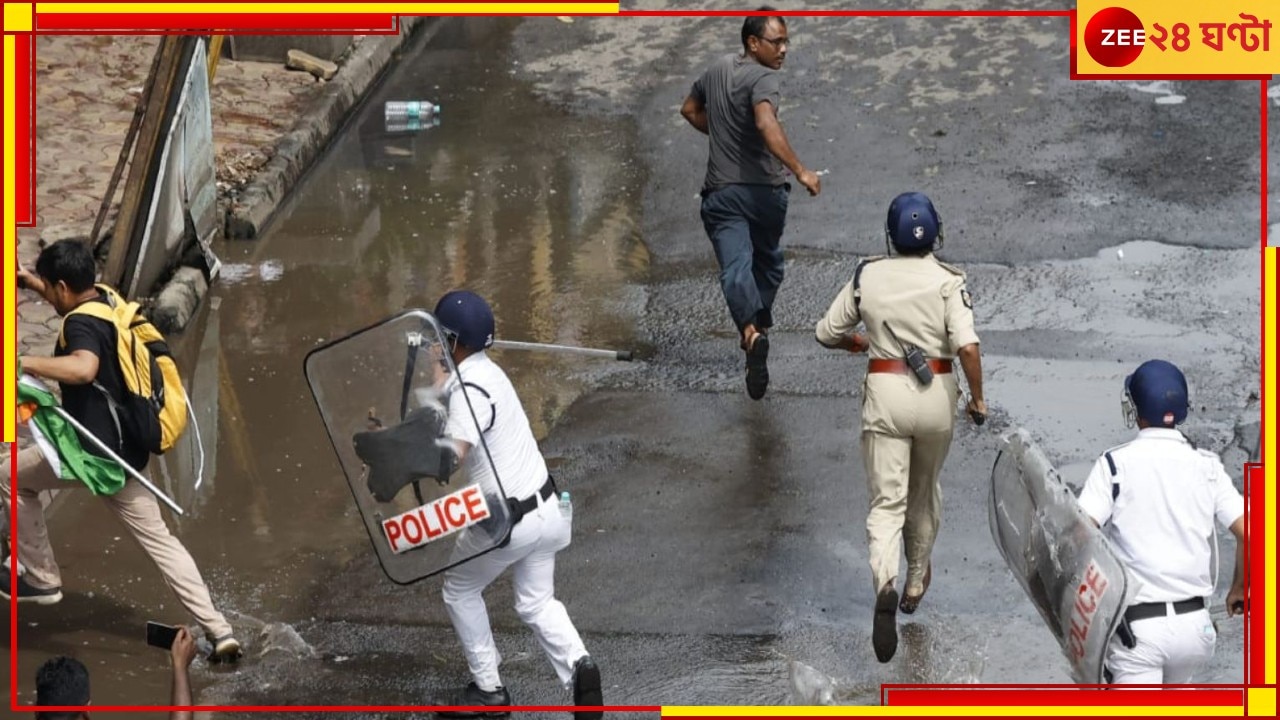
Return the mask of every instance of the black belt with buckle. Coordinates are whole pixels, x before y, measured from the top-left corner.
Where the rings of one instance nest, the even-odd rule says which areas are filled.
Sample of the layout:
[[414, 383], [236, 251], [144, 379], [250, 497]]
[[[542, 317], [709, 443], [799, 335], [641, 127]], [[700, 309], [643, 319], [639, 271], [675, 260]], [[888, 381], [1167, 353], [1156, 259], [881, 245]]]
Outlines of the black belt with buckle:
[[539, 499], [545, 501], [556, 494], [556, 486], [553, 477], [549, 475], [547, 480], [537, 493], [522, 500], [507, 498], [507, 503], [511, 511], [513, 525], [519, 522], [524, 515], [535, 510], [539, 503]]
[[1205, 603], [1203, 596], [1174, 602], [1161, 602], [1141, 603], [1130, 606], [1125, 610], [1124, 618], [1130, 622], [1164, 616], [1168, 616], [1168, 606], [1172, 606], [1174, 614], [1184, 614], [1204, 609]]

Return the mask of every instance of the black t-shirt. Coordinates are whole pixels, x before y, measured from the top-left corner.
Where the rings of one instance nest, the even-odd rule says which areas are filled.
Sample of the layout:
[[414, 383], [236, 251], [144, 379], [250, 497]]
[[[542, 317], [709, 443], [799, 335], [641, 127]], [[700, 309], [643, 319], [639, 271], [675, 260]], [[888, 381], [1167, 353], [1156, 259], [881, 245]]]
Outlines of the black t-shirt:
[[[75, 314], [64, 318], [63, 335], [67, 344], [55, 343], [54, 357], [69, 355], [78, 350], [87, 350], [98, 357], [99, 365], [96, 381], [120, 403], [125, 396], [125, 387], [119, 365], [117, 349], [116, 330], [113, 324], [87, 315]], [[106, 396], [93, 384], [72, 385], [60, 383], [63, 405], [67, 412], [133, 467], [140, 470], [146, 467], [149, 460], [149, 450], [126, 437], [122, 445]], [[90, 453], [103, 457], [107, 455], [90, 441], [81, 438], [83, 447]], [[88, 302], [107, 302], [105, 297]]]

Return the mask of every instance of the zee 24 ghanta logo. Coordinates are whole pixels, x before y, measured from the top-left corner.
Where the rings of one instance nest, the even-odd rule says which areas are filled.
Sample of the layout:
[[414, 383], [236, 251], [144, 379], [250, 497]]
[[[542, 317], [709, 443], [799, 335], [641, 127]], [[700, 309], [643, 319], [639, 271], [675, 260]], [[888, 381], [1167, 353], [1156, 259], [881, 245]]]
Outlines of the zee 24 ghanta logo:
[[1130, 10], [1119, 7], [1109, 7], [1094, 14], [1087, 23], [1084, 34], [1085, 47], [1091, 58], [1100, 65], [1114, 68], [1127, 66], [1136, 60], [1147, 45], [1151, 45], [1161, 52], [1186, 52], [1196, 42], [1217, 52], [1223, 52], [1229, 43], [1237, 43], [1244, 52], [1269, 52], [1269, 33], [1272, 26], [1270, 19], [1259, 20], [1257, 16], [1239, 13], [1235, 22], [1198, 22], [1193, 25], [1183, 22], [1164, 24], [1155, 21], [1148, 27]]

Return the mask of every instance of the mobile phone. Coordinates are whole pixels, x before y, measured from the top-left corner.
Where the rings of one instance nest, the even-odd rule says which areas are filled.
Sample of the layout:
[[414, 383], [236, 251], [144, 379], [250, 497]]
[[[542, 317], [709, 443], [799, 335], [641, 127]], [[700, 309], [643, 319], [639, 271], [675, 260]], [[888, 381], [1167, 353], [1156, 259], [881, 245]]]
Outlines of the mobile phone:
[[148, 645], [165, 650], [171, 649], [178, 633], [179, 628], [152, 621], [148, 621], [146, 627], [146, 641]]

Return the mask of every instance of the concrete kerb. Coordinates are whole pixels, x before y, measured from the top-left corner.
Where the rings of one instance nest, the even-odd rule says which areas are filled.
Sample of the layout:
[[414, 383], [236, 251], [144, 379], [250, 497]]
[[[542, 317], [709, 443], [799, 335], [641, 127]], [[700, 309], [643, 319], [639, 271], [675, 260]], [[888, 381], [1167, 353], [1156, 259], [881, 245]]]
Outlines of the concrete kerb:
[[277, 142], [274, 155], [241, 192], [226, 213], [225, 237], [229, 239], [251, 239], [256, 238], [295, 183], [302, 177], [362, 96], [377, 80], [397, 49], [426, 21], [438, 25], [439, 18], [401, 17], [401, 33], [397, 36], [377, 36], [375, 42], [363, 42], [344, 64], [316, 102], [291, 131]]

